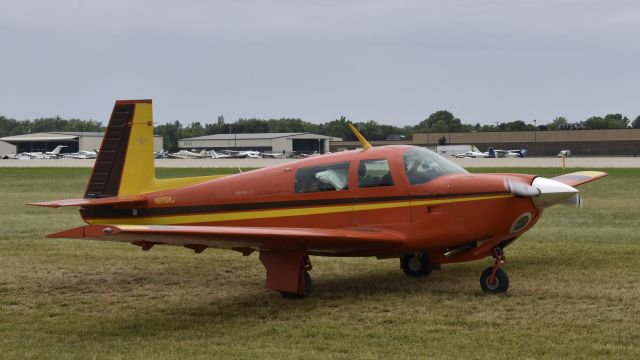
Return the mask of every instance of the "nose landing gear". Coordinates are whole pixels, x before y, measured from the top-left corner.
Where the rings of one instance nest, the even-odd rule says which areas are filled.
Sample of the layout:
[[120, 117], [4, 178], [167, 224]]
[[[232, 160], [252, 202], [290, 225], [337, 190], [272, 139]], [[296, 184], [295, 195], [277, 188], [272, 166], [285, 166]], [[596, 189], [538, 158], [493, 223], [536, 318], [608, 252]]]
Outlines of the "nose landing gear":
[[493, 256], [495, 260], [494, 265], [485, 269], [482, 273], [480, 279], [480, 284], [483, 291], [489, 293], [504, 293], [508, 290], [509, 284], [509, 279], [507, 273], [499, 267], [506, 262], [506, 260], [502, 248], [497, 247], [493, 249]]

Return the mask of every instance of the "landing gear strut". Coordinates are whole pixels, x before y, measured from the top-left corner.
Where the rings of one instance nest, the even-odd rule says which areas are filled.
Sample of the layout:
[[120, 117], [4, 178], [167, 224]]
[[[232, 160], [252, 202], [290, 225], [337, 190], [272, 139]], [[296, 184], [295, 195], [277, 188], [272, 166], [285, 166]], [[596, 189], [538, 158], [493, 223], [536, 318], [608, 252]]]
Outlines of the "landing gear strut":
[[301, 293], [288, 292], [284, 291], [280, 291], [283, 298], [290, 299], [301, 299], [309, 297], [312, 291], [313, 287], [313, 283], [309, 273], [305, 271], [303, 274], [303, 292]]
[[407, 276], [414, 277], [425, 277], [431, 274], [433, 267], [429, 259], [428, 253], [418, 252], [419, 253], [409, 254], [403, 255], [400, 259], [401, 267]]
[[270, 251], [261, 251], [259, 257], [266, 269], [267, 275], [266, 287], [279, 292], [286, 298], [295, 299], [306, 298], [311, 294], [313, 286], [312, 280], [308, 272], [312, 268], [310, 260], [305, 251], [301, 250], [286, 250]]
[[506, 262], [506, 260], [502, 248], [497, 247], [493, 249], [493, 256], [495, 260], [494, 266], [486, 268], [482, 273], [480, 279], [480, 284], [483, 291], [489, 293], [504, 293], [508, 290], [509, 284], [509, 279], [507, 273], [499, 267]]
[[308, 272], [312, 269], [312, 265], [308, 256], [305, 256], [302, 261], [302, 274], [303, 278], [302, 285], [302, 292], [294, 292], [280, 291], [283, 298], [290, 299], [301, 299], [309, 297], [312, 291], [313, 287], [313, 282]]

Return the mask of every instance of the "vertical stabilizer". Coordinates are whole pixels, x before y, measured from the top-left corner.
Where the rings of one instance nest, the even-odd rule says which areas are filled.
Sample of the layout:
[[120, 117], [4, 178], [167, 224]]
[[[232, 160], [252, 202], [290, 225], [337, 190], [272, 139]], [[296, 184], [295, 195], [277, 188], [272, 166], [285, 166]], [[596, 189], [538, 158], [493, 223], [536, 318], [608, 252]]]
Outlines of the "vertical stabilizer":
[[116, 102], [99, 151], [90, 180], [85, 193], [85, 198], [97, 198], [138, 194], [155, 181], [153, 147], [154, 143], [153, 132], [152, 105], [151, 100], [121, 100]]

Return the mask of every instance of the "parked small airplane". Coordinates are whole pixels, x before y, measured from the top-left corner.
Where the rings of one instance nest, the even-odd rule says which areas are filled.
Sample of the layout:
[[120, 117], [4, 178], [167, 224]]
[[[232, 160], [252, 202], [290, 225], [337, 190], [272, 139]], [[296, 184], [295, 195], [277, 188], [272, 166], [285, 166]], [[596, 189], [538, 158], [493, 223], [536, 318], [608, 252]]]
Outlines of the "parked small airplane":
[[97, 152], [95, 151], [80, 150], [79, 152], [74, 153], [70, 153], [64, 154], [64, 157], [68, 158], [77, 159], [96, 159], [97, 155]]
[[168, 158], [169, 154], [169, 152], [165, 150], [157, 152], [154, 152], [154, 158], [157, 159], [164, 159]]
[[56, 159], [64, 155], [59, 152], [67, 146], [63, 145], [59, 145], [51, 151], [45, 152], [25, 152], [13, 155], [7, 155], [7, 159], [18, 159], [22, 160], [29, 159]]
[[65, 145], [59, 145], [51, 151], [43, 153], [48, 157], [46, 158], [53, 158], [51, 159], [59, 158], [64, 155], [60, 153], [62, 149], [68, 147]]
[[497, 157], [496, 152], [493, 148], [494, 147], [489, 147], [487, 152], [483, 152], [471, 150], [459, 154], [455, 154], [454, 157], [459, 158], [495, 158]]
[[202, 150], [198, 153], [186, 150], [181, 150], [175, 153], [170, 153], [167, 155], [171, 158], [188, 159], [203, 159], [207, 157], [206, 151]]
[[431, 151], [414, 146], [396, 145], [373, 148], [353, 126], [349, 125], [362, 145], [362, 149], [323, 155], [225, 177], [213, 176], [156, 180], [153, 157], [153, 141], [135, 141], [153, 138], [151, 100], [116, 101], [100, 152], [83, 198], [52, 201], [32, 204], [51, 207], [79, 206], [81, 216], [88, 225], [52, 234], [51, 238], [73, 238], [128, 242], [147, 250], [156, 245], [175, 245], [201, 252], [208, 248], [232, 249], [246, 255], [258, 250], [260, 260], [266, 269], [266, 286], [291, 298], [308, 296], [312, 289], [310, 256], [374, 256], [380, 258], [400, 258], [401, 267], [407, 276], [426, 276], [442, 265], [493, 257], [495, 262], [481, 273], [480, 282], [483, 291], [491, 293], [507, 292], [510, 280], [501, 266], [505, 261], [504, 250], [538, 221], [545, 208], [557, 204], [580, 204], [580, 195], [575, 186], [606, 176], [604, 172], [582, 171], [559, 176], [551, 179], [525, 174], [473, 174]]
[[273, 158], [280, 159], [284, 158], [284, 153], [280, 152], [262, 152], [260, 154], [262, 158]]
[[521, 158], [525, 157], [528, 153], [526, 149], [512, 150], [503, 150], [498, 149], [494, 150], [496, 157], [501, 158], [513, 158], [517, 157]]
[[8, 154], [4, 156], [5, 159], [16, 160], [29, 160], [34, 158], [28, 154], [30, 153], [26, 153], [22, 152], [24, 153], [12, 154]]
[[220, 153], [227, 155], [231, 158], [252, 158], [256, 159], [262, 157], [260, 152], [258, 151], [246, 151], [226, 150], [221, 150]]
[[210, 150], [208, 153], [211, 158], [216, 159], [231, 158], [231, 155], [223, 153], [217, 152], [214, 150]]

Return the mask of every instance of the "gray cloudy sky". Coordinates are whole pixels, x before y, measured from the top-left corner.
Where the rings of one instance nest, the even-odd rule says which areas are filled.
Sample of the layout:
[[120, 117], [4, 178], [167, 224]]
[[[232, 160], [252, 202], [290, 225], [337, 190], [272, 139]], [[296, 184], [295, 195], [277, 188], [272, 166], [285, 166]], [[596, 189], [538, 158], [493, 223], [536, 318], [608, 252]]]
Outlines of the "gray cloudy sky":
[[402, 1], [327, 0], [317, 1], [266, 0], [178, 1], [156, 0], [0, 0], [0, 114], [20, 119], [54, 115], [107, 121], [114, 99], [153, 98], [156, 123], [178, 120], [212, 122], [222, 113], [229, 122], [241, 117], [277, 118], [297, 117], [314, 122], [326, 122], [343, 115], [355, 121], [375, 120], [382, 123], [398, 125], [415, 124], [436, 110], [449, 109], [465, 123], [489, 123], [518, 120], [545, 123], [562, 114], [573, 121], [617, 111], [633, 119], [640, 113], [640, 1], [542, 0], [532, 1], [502, 0]]

